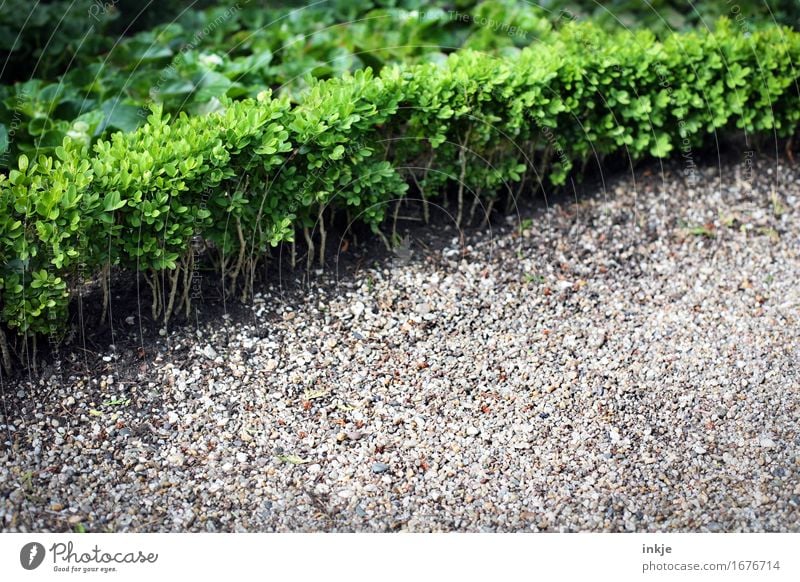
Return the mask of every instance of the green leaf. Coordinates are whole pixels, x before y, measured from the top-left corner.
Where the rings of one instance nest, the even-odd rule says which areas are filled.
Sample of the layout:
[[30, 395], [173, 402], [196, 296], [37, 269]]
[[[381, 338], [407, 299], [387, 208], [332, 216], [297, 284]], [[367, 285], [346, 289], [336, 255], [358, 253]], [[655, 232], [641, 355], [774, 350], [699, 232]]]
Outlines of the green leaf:
[[280, 461], [295, 465], [306, 464], [310, 462], [309, 460], [300, 457], [295, 455], [279, 455], [278, 458]]
[[141, 52], [134, 57], [141, 62], [146, 61], [157, 60], [169, 57], [173, 55], [172, 50], [167, 46], [150, 44], [152, 45], [148, 46]]
[[650, 153], [655, 157], [663, 158], [667, 156], [672, 149], [672, 145], [670, 142], [670, 137], [666, 134], [662, 134], [657, 137], [656, 142], [650, 149]]
[[332, 153], [330, 155], [330, 159], [333, 160], [337, 160], [341, 159], [345, 151], [345, 147], [342, 145], [337, 145], [334, 149]]
[[134, 131], [145, 121], [140, 114], [140, 107], [119, 102], [117, 99], [106, 101], [102, 106], [102, 110], [105, 116], [100, 125], [99, 131], [109, 128], [120, 130], [126, 132]]
[[123, 207], [126, 205], [126, 201], [121, 200], [120, 193], [117, 191], [110, 191], [104, 198], [104, 208], [105, 212], [111, 212]]
[[196, 102], [205, 102], [215, 98], [219, 99], [225, 96], [228, 90], [233, 84], [226, 76], [216, 72], [210, 71], [203, 74], [199, 84], [199, 89], [194, 98]]
[[35, 136], [41, 135], [53, 127], [53, 123], [50, 118], [44, 115], [41, 115], [29, 120], [27, 128], [30, 135]]

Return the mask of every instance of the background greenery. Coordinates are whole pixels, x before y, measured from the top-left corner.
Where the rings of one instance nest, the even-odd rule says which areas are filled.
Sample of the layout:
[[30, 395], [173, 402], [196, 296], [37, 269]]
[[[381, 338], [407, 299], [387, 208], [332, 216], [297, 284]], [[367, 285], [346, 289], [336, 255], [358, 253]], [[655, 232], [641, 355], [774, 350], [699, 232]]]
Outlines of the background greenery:
[[539, 4], [516, 0], [462, 0], [423, 2], [415, 0], [336, 0], [307, 7], [297, 3], [275, 9], [276, 3], [258, 0], [181, 2], [173, 0], [155, 2], [80, 0], [65, 0], [34, 4], [20, 0], [6, 0], [0, 17], [0, 158], [0, 168], [9, 168], [20, 154], [51, 154], [67, 135], [88, 143], [117, 130], [130, 131], [144, 123], [150, 103], [161, 103], [168, 112], [208, 113], [218, 108], [221, 97], [251, 98], [266, 87], [296, 97], [309, 86], [309, 80], [330, 78], [369, 66], [376, 71], [388, 64], [439, 60], [462, 47], [504, 55], [536, 42], [546, 42], [549, 35], [571, 20], [591, 20], [606, 30], [647, 29], [663, 38], [672, 32], [697, 26], [713, 28], [718, 16], [729, 16], [741, 29], [749, 31], [778, 22], [795, 26], [791, 6], [796, 0], [743, 0], [731, 5], [725, 2], [699, 3], [671, 0], [615, 0], [611, 2], [544, 0]]

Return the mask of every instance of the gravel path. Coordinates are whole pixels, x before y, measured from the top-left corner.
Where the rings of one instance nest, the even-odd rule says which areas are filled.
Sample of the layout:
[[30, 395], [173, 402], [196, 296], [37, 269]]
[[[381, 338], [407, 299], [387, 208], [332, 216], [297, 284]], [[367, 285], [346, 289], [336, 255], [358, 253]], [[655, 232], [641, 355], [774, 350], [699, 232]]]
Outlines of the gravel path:
[[3, 381], [2, 448], [0, 452], [0, 523], [5, 531], [81, 529], [92, 531], [331, 531], [800, 531], [800, 171], [767, 162], [702, 169], [704, 187], [686, 185], [679, 168], [654, 167], [610, 185], [604, 194], [540, 211], [521, 235], [511, 227], [482, 232], [460, 245], [454, 230], [445, 249], [428, 248], [421, 230], [412, 241], [413, 257], [362, 269], [353, 277], [319, 276], [297, 301], [274, 289], [258, 297], [250, 317], [176, 331], [141, 353], [99, 353], [94, 375], [54, 375], [49, 380]]

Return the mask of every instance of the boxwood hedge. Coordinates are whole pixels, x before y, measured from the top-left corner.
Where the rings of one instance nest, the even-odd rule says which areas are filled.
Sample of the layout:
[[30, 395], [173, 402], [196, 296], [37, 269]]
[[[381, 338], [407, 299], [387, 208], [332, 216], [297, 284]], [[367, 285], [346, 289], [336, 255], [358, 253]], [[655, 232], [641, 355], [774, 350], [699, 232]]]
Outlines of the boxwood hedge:
[[111, 265], [142, 272], [153, 290], [153, 317], [167, 318], [181, 309], [188, 310], [196, 245], [204, 245], [228, 289], [248, 289], [255, 265], [272, 248], [302, 233], [311, 248], [324, 242], [325, 225], [335, 213], [345, 213], [379, 231], [390, 204], [415, 184], [426, 201], [450, 189], [458, 192], [457, 221], [465, 215], [464, 198], [488, 205], [510, 184], [563, 184], [574, 164], [621, 150], [633, 158], [666, 156], [677, 149], [701, 144], [716, 132], [768, 133], [784, 137], [794, 133], [800, 114], [796, 61], [800, 55], [800, 34], [776, 27], [744, 35], [725, 21], [712, 32], [677, 34], [659, 42], [650, 33], [608, 34], [588, 23], [566, 25], [551, 42], [522, 50], [517, 56], [502, 59], [471, 51], [456, 52], [444, 63], [387, 67], [377, 76], [368, 70], [315, 84], [296, 105], [265, 90], [258, 98], [226, 103], [225, 110], [202, 116], [168, 116], [155, 107], [145, 126], [87, 147], [66, 139], [54, 157], [19, 158], [17, 168], [0, 177], [0, 315], [6, 329], [22, 335], [57, 334], [64, 328], [70, 294], [92, 277], [104, 279]]

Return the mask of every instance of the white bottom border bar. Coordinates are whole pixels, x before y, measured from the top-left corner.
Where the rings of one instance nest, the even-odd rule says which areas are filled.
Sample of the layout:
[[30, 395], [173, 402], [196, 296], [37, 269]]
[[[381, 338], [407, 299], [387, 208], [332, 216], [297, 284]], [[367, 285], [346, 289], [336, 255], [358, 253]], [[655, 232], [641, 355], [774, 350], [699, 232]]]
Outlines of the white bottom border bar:
[[122, 581], [148, 579], [223, 579], [231, 576], [261, 579], [316, 580], [333, 581], [386, 580], [530, 581], [551, 578], [558, 580], [746, 580], [800, 580], [800, 534], [33, 534], [0, 535], [0, 572], [3, 580], [40, 580], [91, 579]]

